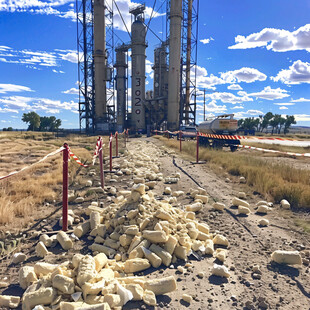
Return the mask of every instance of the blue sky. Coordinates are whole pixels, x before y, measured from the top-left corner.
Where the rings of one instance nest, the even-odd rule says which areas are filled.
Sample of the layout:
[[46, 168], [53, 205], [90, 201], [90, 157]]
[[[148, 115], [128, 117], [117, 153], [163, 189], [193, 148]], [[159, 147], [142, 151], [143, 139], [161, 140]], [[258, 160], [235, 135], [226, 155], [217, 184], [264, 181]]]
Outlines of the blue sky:
[[[207, 90], [206, 115], [215, 115], [225, 113], [235, 113], [237, 117], [257, 116], [268, 112], [295, 115], [299, 125], [310, 126], [310, 1], [306, 0], [262, 0], [258, 1], [242, 0], [200, 0], [198, 56], [197, 74], [198, 88]], [[0, 0], [0, 127], [27, 128], [26, 124], [21, 121], [22, 114], [31, 111], [35, 111], [42, 116], [54, 115], [62, 120], [62, 128], [78, 128], [77, 64], [76, 41], [75, 0], [14, 0]], [[165, 0], [156, 0], [155, 10], [159, 13], [152, 19], [150, 27], [160, 38], [165, 37]], [[147, 55], [147, 90], [152, 88], [152, 75], [153, 49], [161, 42], [149, 31], [147, 37], [148, 42]], [[115, 24], [118, 43], [130, 41], [128, 36], [115, 8]], [[117, 2], [130, 30], [130, 18], [128, 7], [144, 1], [117, 0]], [[202, 121], [203, 97], [198, 97], [198, 121]], [[146, 16], [149, 17], [154, 1], [148, 0]]]

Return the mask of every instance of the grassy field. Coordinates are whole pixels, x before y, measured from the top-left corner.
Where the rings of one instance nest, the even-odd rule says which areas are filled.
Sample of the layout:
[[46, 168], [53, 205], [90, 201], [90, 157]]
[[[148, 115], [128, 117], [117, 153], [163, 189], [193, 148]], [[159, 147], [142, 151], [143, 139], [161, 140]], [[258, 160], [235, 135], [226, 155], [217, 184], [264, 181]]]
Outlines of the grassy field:
[[[226, 171], [232, 175], [237, 176], [243, 176], [247, 179], [247, 184], [251, 186], [267, 198], [272, 200], [278, 204], [282, 199], [287, 199], [294, 208], [306, 209], [310, 209], [310, 184], [309, 171], [295, 168], [289, 165], [272, 163], [260, 158], [238, 152], [233, 153], [225, 151], [216, 151], [201, 147], [199, 151], [199, 159], [207, 161], [214, 170], [218, 172], [218, 167], [222, 167]], [[182, 143], [182, 149], [184, 154], [194, 157], [196, 153], [196, 141], [187, 141]], [[177, 150], [179, 149], [179, 141], [158, 136], [157, 138], [161, 140], [168, 146]]]
[[[41, 214], [38, 212], [45, 203], [51, 203], [53, 204], [61, 202], [62, 182], [62, 154], [57, 154], [43, 162], [35, 165], [28, 169], [14, 176], [0, 181], [0, 230], [6, 229], [6, 227], [13, 227], [20, 228], [27, 224], [30, 220]], [[65, 138], [56, 139], [54, 135], [49, 133], [23, 132], [0, 132], [0, 176], [4, 176], [11, 172], [15, 171], [32, 164], [36, 162], [50, 152], [56, 150], [66, 142], [72, 150], [82, 161], [91, 162], [97, 139], [96, 135], [91, 137], [75, 135], [71, 135]], [[69, 164], [69, 174], [71, 183], [79, 178], [77, 172], [80, 166], [71, 160]], [[104, 154], [108, 156], [108, 137], [104, 137]], [[119, 148], [121, 150], [123, 146], [123, 142], [121, 138]], [[46, 210], [46, 212], [52, 212], [52, 210]], [[114, 144], [114, 153], [115, 151], [115, 142]]]

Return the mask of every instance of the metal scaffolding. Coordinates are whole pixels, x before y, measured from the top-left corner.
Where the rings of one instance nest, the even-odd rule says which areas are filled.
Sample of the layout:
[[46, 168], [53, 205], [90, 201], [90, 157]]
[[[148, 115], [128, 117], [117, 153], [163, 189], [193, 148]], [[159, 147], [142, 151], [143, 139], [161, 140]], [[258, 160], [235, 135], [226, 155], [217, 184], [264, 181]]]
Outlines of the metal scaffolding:
[[181, 77], [180, 100], [180, 123], [187, 124], [196, 124], [196, 84], [197, 50], [198, 28], [198, 20], [199, 0], [183, 0], [183, 8], [182, 6], [183, 13], [182, 26], [181, 49]]
[[94, 72], [93, 49], [93, 7], [92, 0], [76, 0], [77, 18], [77, 40], [78, 62], [78, 72], [79, 94], [79, 115], [80, 131], [84, 131], [87, 133], [92, 133], [95, 127], [94, 118]]
[[116, 111], [115, 88], [115, 76], [114, 65], [115, 61], [114, 36], [114, 26], [113, 19], [114, 15], [113, 10], [113, 2], [111, 2], [111, 7], [108, 3], [111, 1], [105, 1], [106, 9], [106, 41], [107, 63], [108, 72], [107, 83], [107, 121], [111, 124], [116, 124]]
[[[80, 130], [88, 133], [92, 133], [96, 130], [95, 99], [94, 66], [94, 61], [93, 57], [94, 53], [94, 31], [93, 0], [76, 0], [77, 16], [77, 39], [78, 61], [79, 100], [79, 108]], [[107, 86], [107, 116], [106, 120], [112, 130], [114, 125], [116, 122], [115, 93], [114, 68], [113, 70], [114, 58], [114, 43], [113, 6], [108, 5], [109, 1], [105, 1], [106, 8], [106, 12], [105, 16], [106, 20], [106, 41], [107, 63]]]

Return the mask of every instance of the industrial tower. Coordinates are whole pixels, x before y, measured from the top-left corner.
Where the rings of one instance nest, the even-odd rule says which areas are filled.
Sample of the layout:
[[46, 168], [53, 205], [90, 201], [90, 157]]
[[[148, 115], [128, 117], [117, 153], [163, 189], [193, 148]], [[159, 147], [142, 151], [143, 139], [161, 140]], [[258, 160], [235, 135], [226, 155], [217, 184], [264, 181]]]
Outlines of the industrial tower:
[[[146, 42], [146, 36], [150, 22], [146, 25], [144, 19], [145, 4], [139, 5], [129, 10], [133, 17], [133, 21], [131, 27], [130, 42], [121, 44], [114, 48], [113, 3], [121, 14], [116, 2], [112, 1], [112, 7], [109, 7], [107, 0], [76, 0], [77, 5], [79, 68], [79, 104], [80, 128], [89, 133], [98, 132], [121, 131], [126, 128], [130, 128], [134, 132], [143, 132], [152, 129], [166, 128], [173, 131], [179, 129], [180, 124], [188, 124], [195, 123], [196, 103], [196, 75], [197, 53], [198, 10], [199, 0], [167, 0], [166, 15], [166, 40], [156, 47], [154, 51], [154, 73], [153, 90], [145, 93]], [[131, 114], [128, 110], [128, 50], [131, 51], [132, 66], [131, 71]]]

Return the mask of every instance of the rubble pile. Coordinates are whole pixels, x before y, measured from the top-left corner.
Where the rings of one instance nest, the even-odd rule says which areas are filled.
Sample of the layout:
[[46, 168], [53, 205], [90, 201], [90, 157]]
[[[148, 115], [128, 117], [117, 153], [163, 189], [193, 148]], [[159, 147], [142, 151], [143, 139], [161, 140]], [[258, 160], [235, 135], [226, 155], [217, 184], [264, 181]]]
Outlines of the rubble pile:
[[[178, 284], [173, 276], [157, 279], [148, 279], [141, 272], [149, 268], [170, 267], [179, 267], [178, 260], [187, 261], [190, 255], [212, 255], [224, 264], [228, 250], [221, 248], [215, 249], [215, 247], [228, 247], [228, 241], [223, 235], [210, 233], [208, 225], [195, 219], [195, 215], [208, 200], [205, 190], [201, 188], [189, 190], [194, 203], [178, 208], [172, 205], [185, 193], [181, 191], [173, 191], [167, 187], [164, 192], [164, 199], [158, 200], [152, 191], [158, 181], [177, 183], [180, 177], [179, 172], [164, 179], [154, 156], [149, 156], [147, 150], [138, 147], [135, 154], [128, 153], [126, 159], [120, 164], [118, 173], [110, 178], [115, 180], [122, 175], [133, 175], [133, 184], [131, 190], [119, 190], [112, 186], [106, 189], [112, 201], [108, 206], [94, 201], [85, 210], [86, 220], [74, 227], [72, 238], [63, 231], [51, 236], [42, 235], [36, 247], [36, 255], [43, 258], [50, 253], [48, 249], [58, 243], [66, 252], [74, 247], [74, 240], [82, 238], [91, 242], [89, 248], [93, 255], [75, 254], [72, 259], [60, 264], [51, 264], [41, 261], [32, 266], [25, 266], [20, 269], [19, 278], [21, 287], [26, 290], [21, 300], [23, 309], [41, 309], [39, 305], [44, 305], [44, 309], [59, 309], [63, 310], [80, 309], [120, 309], [130, 300], [143, 300], [147, 305], [156, 306], [156, 296], [175, 291]], [[225, 266], [214, 265], [213, 274], [225, 277], [230, 276]], [[16, 306], [20, 303], [16, 299], [12, 300], [7, 296], [5, 302]], [[73, 211], [69, 215], [74, 218]]]

